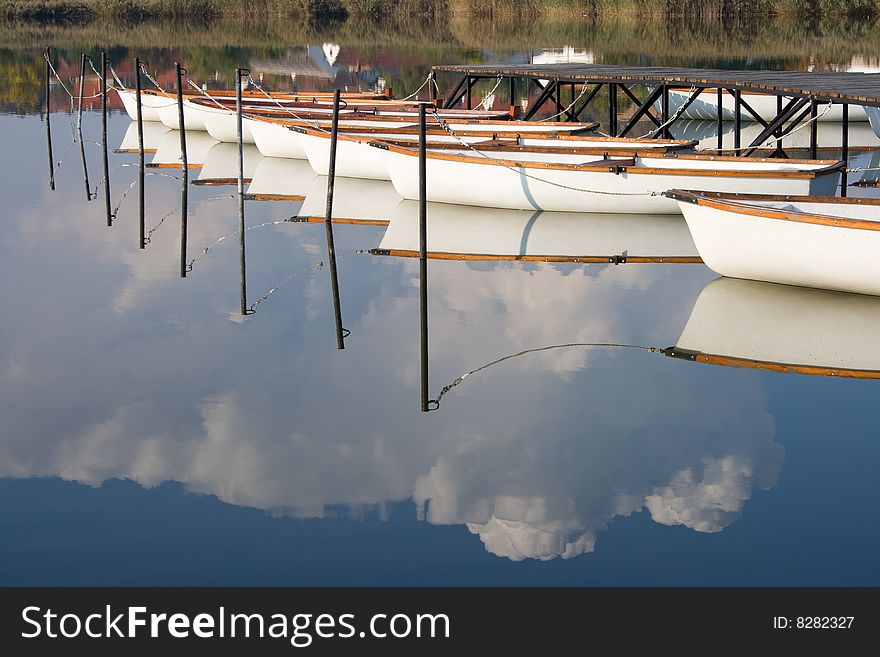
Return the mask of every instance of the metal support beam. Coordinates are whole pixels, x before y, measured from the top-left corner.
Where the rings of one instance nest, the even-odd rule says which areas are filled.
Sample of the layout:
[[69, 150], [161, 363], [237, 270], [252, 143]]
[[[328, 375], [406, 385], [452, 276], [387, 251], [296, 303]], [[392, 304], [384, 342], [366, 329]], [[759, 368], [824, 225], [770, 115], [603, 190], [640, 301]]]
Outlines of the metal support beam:
[[607, 85], [608, 91], [608, 106], [609, 104], [608, 114], [609, 134], [613, 137], [617, 136], [618, 121], [617, 120], [617, 89], [618, 85], [615, 83], [610, 83]]
[[651, 113], [650, 109], [662, 94], [662, 88], [659, 86], [654, 88], [648, 95], [645, 101], [638, 106], [641, 101], [636, 97], [632, 93], [625, 84], [620, 84], [622, 90], [637, 104], [638, 108], [621, 130], [618, 136], [622, 137], [627, 135], [628, 133], [643, 116], [648, 116], [658, 128], [661, 124]]
[[[683, 114], [686, 109], [698, 98], [702, 90], [701, 89], [697, 89], [692, 92], [678, 111], [679, 114]], [[667, 118], [662, 129], [658, 128], [651, 136], [653, 138], [657, 138], [661, 132], [667, 136], [664, 138], [669, 138], [669, 125], [666, 125], [670, 120]]]
[[[755, 152], [762, 142], [772, 135], [780, 128], [797, 114], [809, 101], [803, 98], [793, 98], [783, 110], [751, 143], [742, 155], [748, 156]], [[802, 116], [796, 119], [788, 131], [783, 131], [782, 136], [789, 133], [801, 120]]]
[[724, 90], [722, 87], [718, 87], [716, 93], [717, 117], [717, 138], [716, 142], [719, 156], [723, 150], [723, 96]]
[[735, 154], [738, 155], [741, 147], [741, 136], [742, 114], [742, 106], [741, 91], [737, 89], [734, 92], [734, 100], [735, 104], [734, 111], [734, 121], [735, 125], [734, 130], [734, 144]]
[[460, 102], [464, 94], [465, 86], [470, 78], [466, 75], [461, 78], [451, 94], [448, 97], [444, 105], [445, 108], [451, 108]]
[[810, 129], [810, 159], [817, 159], [818, 155], [818, 123], [817, 119], [818, 113], [818, 101], [815, 99], [810, 99], [810, 118], [811, 122]]
[[597, 94], [604, 84], [598, 83], [587, 95], [579, 107], [573, 109], [574, 120], [578, 121], [580, 116]]
[[541, 93], [527, 110], [523, 116], [523, 120], [528, 120], [545, 104], [548, 99], [552, 97], [556, 83], [552, 81], [546, 85]]
[[661, 131], [654, 133], [653, 137], [661, 136], [666, 139], [669, 139], [668, 123], [670, 115], [669, 108], [669, 89], [668, 85], [664, 84], [662, 86], [662, 94], [661, 109], [662, 113], [661, 120]]

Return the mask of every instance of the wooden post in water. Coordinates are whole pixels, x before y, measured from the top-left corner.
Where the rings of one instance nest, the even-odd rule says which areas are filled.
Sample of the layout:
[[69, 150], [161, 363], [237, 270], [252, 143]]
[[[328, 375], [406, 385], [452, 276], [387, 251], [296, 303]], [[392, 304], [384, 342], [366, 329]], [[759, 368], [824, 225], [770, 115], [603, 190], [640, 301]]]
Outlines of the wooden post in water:
[[52, 144], [51, 127], [50, 123], [51, 109], [50, 97], [51, 93], [50, 79], [51, 77], [51, 64], [50, 62], [51, 52], [48, 46], [45, 51], [46, 63], [46, 80], [45, 85], [46, 107], [46, 124], [49, 168], [49, 184], [50, 190], [55, 190], [54, 167], [54, 160]]
[[818, 155], [818, 146], [817, 142], [818, 134], [818, 123], [817, 119], [818, 113], [818, 102], [814, 99], [810, 99], [810, 118], [811, 122], [810, 131], [810, 159], [817, 159]]
[[105, 209], [107, 226], [112, 226], [111, 194], [110, 185], [109, 158], [109, 153], [107, 133], [108, 112], [107, 87], [107, 57], [105, 52], [102, 52], [101, 77], [102, 121], [102, 137], [104, 180], [104, 191]]
[[179, 62], [175, 62], [176, 74], [177, 98], [178, 110], [179, 130], [182, 166], [185, 173], [188, 169], [188, 164], [186, 144], [186, 136], [183, 101], [182, 76], [186, 69], [182, 68]]
[[140, 59], [136, 57], [135, 62], [136, 106], [136, 113], [139, 154], [138, 171], [139, 225], [139, 249], [145, 249], [145, 162], [144, 148], [141, 83], [141, 77], [140, 75], [142, 63]]
[[515, 115], [516, 110], [515, 93], [515, 77], [511, 76], [509, 79], [509, 91], [510, 105], [514, 110], [514, 114], [511, 118], [516, 118]]
[[327, 187], [327, 193], [325, 213], [325, 227], [328, 251], [336, 330], [337, 348], [341, 350], [345, 348], [344, 341], [344, 329], [342, 325], [341, 304], [339, 293], [335, 249], [332, 225], [333, 199], [335, 182], [335, 170], [337, 146], [340, 99], [340, 92], [337, 88], [334, 94], [334, 100]]
[[432, 104], [435, 104], [437, 99], [436, 90], [437, 90], [435, 80], [436, 73], [432, 70], [429, 75], [429, 80], [428, 84], [429, 88], [429, 98]]
[[734, 93], [735, 102], [734, 113], [734, 143], [735, 155], [740, 155], [741, 139], [741, 121], [742, 117], [741, 92], [738, 88]]
[[719, 156], [722, 154], [723, 148], [723, 97], [724, 89], [721, 87], [717, 87], [717, 96], [716, 100], [717, 106], [716, 110], [717, 112], [717, 140], [716, 142]]
[[240, 314], [247, 315], [246, 270], [245, 239], [246, 228], [245, 217], [243, 162], [242, 83], [242, 72], [247, 69], [236, 68], [236, 120], [239, 167], [238, 174], [238, 200], [239, 222], [240, 262]]
[[427, 315], [428, 309], [427, 286], [427, 229], [426, 206], [426, 118], [424, 105], [419, 105], [419, 112], [419, 251], [419, 297], [420, 321], [421, 411], [428, 412], [429, 408], [428, 375], [428, 324]]
[[842, 103], [842, 119], [841, 148], [841, 158], [844, 163], [844, 167], [841, 173], [841, 190], [840, 194], [843, 198], [847, 196], [847, 187], [848, 183], [847, 176], [847, 169], [849, 162], [849, 147], [848, 132], [849, 114], [848, 110], [849, 106], [847, 103]]
[[185, 172], [181, 179], [181, 220], [180, 243], [180, 278], [186, 278], [187, 274], [187, 250], [188, 228], [188, 176]]
[[84, 142], [82, 135], [81, 127], [77, 129], [77, 138], [79, 142], [81, 155], [81, 160], [86, 197], [87, 201], [93, 200], [91, 195], [87, 161]]
[[83, 90], [85, 71], [85, 64], [87, 55], [83, 53], [81, 56], [81, 64], [79, 80], [78, 100], [77, 117], [76, 127], [78, 131], [81, 129], [81, 123], [83, 99]]

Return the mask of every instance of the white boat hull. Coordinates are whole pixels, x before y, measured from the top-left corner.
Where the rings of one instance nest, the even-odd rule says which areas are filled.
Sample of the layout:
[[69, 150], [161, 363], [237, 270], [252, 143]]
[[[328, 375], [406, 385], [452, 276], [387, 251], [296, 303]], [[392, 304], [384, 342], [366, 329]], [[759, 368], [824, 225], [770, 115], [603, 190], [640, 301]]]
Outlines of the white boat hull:
[[[623, 213], [679, 214], [678, 203], [661, 195], [664, 190], [683, 188], [745, 193], [786, 193], [831, 195], [836, 192], [839, 174], [831, 174], [815, 177], [782, 179], [764, 175], [748, 176], [725, 176], [677, 174], [672, 168], [661, 174], [638, 174], [625, 171], [620, 173], [524, 167], [512, 168], [479, 162], [476, 156], [465, 161], [429, 158], [426, 163], [427, 175], [427, 199], [436, 202], [517, 209], [540, 209], [549, 211]], [[418, 160], [415, 156], [388, 151], [385, 158], [392, 183], [399, 194], [406, 199], [419, 199]], [[653, 158], [641, 158], [649, 165], [684, 168], [688, 163], [684, 160]]]
[[874, 295], [880, 295], [880, 231], [856, 229], [839, 226], [790, 221], [745, 214], [682, 201], [680, 205], [696, 245], [706, 265], [719, 274], [730, 277]]
[[[158, 107], [157, 111], [160, 121], [168, 127], [174, 130], [180, 130], [179, 119], [179, 109], [175, 98], [172, 103]], [[206, 127], [201, 112], [193, 109], [188, 102], [184, 98], [184, 123], [186, 131], [206, 131]]]
[[[191, 111], [199, 114], [207, 132], [213, 138], [221, 142], [238, 143], [237, 113], [216, 107], [207, 107], [190, 102], [185, 111]], [[248, 122], [242, 116], [242, 139], [244, 144], [256, 144]]]
[[855, 376], [872, 373], [872, 378], [880, 376], [880, 298], [726, 278], [719, 278], [709, 283], [700, 294], [675, 349], [692, 354], [699, 361], [735, 366], [833, 376]]
[[[176, 104], [175, 100], [166, 96], [151, 94], [141, 94], [141, 102], [142, 120], [145, 122], [161, 122], [158, 109], [169, 104]], [[137, 104], [136, 93], [131, 91], [113, 87], [119, 96], [128, 115], [133, 121], [137, 121]]]
[[[700, 94], [681, 114], [680, 118], [717, 121], [718, 109], [716, 90], [712, 89]], [[763, 120], [769, 122], [777, 116], [777, 96], [763, 94], [743, 93], [742, 98]], [[842, 105], [834, 104], [828, 109], [826, 102], [818, 106], [818, 122], [841, 122], [843, 117]], [[690, 98], [691, 92], [686, 90], [669, 90], [669, 115], [672, 116]], [[735, 98], [726, 91], [722, 96], [722, 118], [726, 121], [735, 121]], [[868, 117], [863, 106], [850, 104], [848, 121], [867, 121]], [[755, 122], [754, 116], [743, 107], [741, 113], [741, 120], [745, 122]], [[654, 105], [657, 110], [662, 110], [662, 101], [658, 100]], [[782, 97], [783, 107], [790, 101], [791, 97]]]

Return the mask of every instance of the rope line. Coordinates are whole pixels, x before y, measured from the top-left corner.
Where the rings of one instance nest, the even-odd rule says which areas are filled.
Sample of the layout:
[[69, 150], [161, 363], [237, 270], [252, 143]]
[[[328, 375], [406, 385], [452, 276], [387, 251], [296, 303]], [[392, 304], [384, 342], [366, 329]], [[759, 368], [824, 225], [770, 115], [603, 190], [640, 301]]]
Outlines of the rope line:
[[428, 410], [437, 410], [443, 397], [454, 388], [461, 384], [466, 378], [503, 362], [525, 355], [539, 352], [543, 352], [557, 349], [578, 347], [583, 348], [608, 348], [640, 350], [651, 353], [662, 353], [662, 348], [622, 343], [605, 343], [575, 342], [573, 343], [565, 343], [527, 349], [501, 357], [474, 369], [460, 376], [442, 388], [436, 399], [428, 402], [434, 406]]
[[44, 51], [43, 55], [56, 79], [60, 83], [62, 87], [71, 99], [72, 102], [75, 97], [66, 86], [54, 67], [48, 55]]
[[486, 95], [483, 100], [478, 106], [478, 108], [482, 106], [484, 110], [490, 110], [489, 99], [492, 98], [494, 104], [494, 92], [497, 90], [503, 79], [503, 77], [499, 75], [496, 82], [495, 86]]
[[417, 89], [411, 94], [398, 100], [402, 101], [406, 101], [418, 96], [418, 95], [424, 87], [433, 81], [436, 88], [436, 80], [435, 82], [431, 73], [429, 73], [425, 80], [418, 89]]

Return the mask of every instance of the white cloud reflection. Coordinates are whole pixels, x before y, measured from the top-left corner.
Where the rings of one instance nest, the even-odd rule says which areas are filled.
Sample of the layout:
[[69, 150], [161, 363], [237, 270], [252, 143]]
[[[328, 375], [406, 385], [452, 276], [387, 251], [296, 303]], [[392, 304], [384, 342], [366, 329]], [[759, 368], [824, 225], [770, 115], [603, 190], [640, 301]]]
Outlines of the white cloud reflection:
[[[175, 280], [177, 223], [143, 253], [136, 251], [131, 214], [107, 230], [95, 204], [84, 210], [74, 197], [75, 181], [60, 180], [56, 198], [42, 192], [38, 209], [17, 209], [1, 251], [40, 294], [24, 298], [8, 280], [0, 288], [4, 303], [18, 302], [17, 321], [4, 325], [0, 409], [5, 425], [0, 442], [0, 476], [54, 476], [95, 485], [115, 476], [153, 487], [168, 479], [227, 502], [296, 517], [322, 517], [332, 508], [361, 509], [412, 498], [427, 523], [464, 525], [494, 554], [516, 560], [565, 558], [596, 550], [601, 534], [616, 518], [647, 510], [656, 522], [706, 532], [721, 531], [738, 517], [756, 489], [773, 487], [784, 456], [756, 378], [752, 373], [701, 367], [642, 352], [570, 349], [523, 357], [476, 374], [444, 399], [440, 412], [424, 415], [418, 412], [418, 305], [415, 260], [359, 257], [339, 261], [345, 325], [353, 331], [344, 352], [336, 352], [327, 270], [288, 283], [242, 325], [226, 321], [238, 302], [238, 262], [235, 244], [206, 257], [185, 281]], [[431, 391], [491, 359], [527, 348], [563, 342], [620, 341], [664, 345], [674, 342], [708, 273], [701, 267], [656, 265], [590, 266], [432, 262], [430, 284]], [[286, 275], [312, 263], [325, 252], [322, 226], [288, 225], [248, 235], [250, 300]], [[200, 205], [190, 218], [193, 251], [235, 225], [233, 205]], [[382, 229], [344, 226], [337, 230], [337, 250], [377, 245]], [[64, 203], [77, 210], [77, 221], [58, 222], [46, 211]], [[248, 222], [273, 218], [282, 206], [255, 206]], [[166, 185], [168, 195], [153, 201], [155, 208], [174, 206], [175, 185]]]

